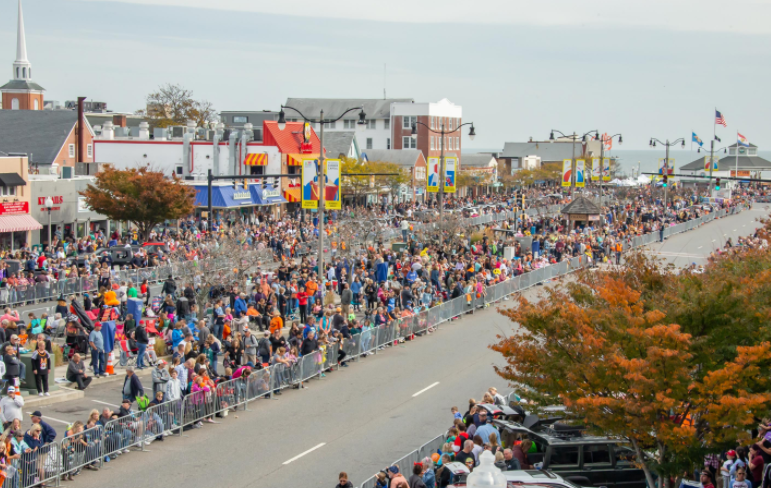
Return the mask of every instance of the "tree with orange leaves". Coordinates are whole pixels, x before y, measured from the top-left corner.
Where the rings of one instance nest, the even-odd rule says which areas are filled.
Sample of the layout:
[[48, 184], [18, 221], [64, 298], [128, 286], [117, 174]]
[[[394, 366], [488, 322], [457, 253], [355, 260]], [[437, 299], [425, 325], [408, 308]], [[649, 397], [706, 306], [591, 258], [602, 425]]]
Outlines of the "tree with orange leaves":
[[109, 165], [97, 174], [95, 184], [90, 184], [80, 194], [85, 197], [87, 205], [93, 210], [114, 220], [135, 223], [142, 239], [147, 239], [154, 226], [167, 220], [175, 220], [190, 214], [194, 209], [195, 191], [190, 187], [185, 185], [175, 176], [171, 179], [166, 178], [163, 173], [145, 168], [120, 170]]
[[[767, 411], [771, 396], [771, 381], [767, 375], [771, 360], [771, 344], [761, 340], [761, 334], [744, 344], [733, 343], [721, 332], [724, 343], [710, 342], [711, 334], [718, 334], [707, 326], [703, 334], [691, 323], [690, 333], [670, 318], [678, 313], [670, 309], [694, 291], [679, 289], [694, 277], [673, 273], [638, 255], [629, 267], [615, 272], [586, 274], [560, 288], [547, 289], [538, 303], [520, 297], [516, 308], [500, 311], [519, 326], [510, 337], [503, 337], [491, 347], [503, 355], [508, 365], [495, 370], [513, 385], [528, 387], [528, 398], [537, 407], [561, 403], [592, 430], [607, 435], [627, 439], [635, 450], [637, 461], [644, 470], [650, 487], [669, 488], [684, 473], [701, 464], [704, 454], [749, 440], [750, 431]], [[735, 334], [744, 341], [748, 334]], [[702, 283], [705, 291], [714, 289]]]

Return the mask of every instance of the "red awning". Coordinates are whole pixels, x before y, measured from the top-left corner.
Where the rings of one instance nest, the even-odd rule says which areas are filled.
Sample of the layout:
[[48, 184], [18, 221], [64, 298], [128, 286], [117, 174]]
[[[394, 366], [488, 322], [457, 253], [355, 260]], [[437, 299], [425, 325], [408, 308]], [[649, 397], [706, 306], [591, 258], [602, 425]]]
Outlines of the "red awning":
[[0, 232], [13, 232], [35, 230], [42, 229], [42, 225], [35, 220], [32, 216], [24, 214], [26, 215], [12, 215], [0, 216]]

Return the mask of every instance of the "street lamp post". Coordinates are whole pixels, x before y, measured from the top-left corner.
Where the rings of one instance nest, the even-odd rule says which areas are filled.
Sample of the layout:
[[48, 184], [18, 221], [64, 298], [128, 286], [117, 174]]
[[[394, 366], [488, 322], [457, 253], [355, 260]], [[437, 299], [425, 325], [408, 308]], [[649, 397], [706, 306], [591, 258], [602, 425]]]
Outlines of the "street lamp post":
[[618, 137], [619, 146], [623, 144], [623, 139], [621, 134], [616, 134], [605, 139], [601, 138], [598, 132], [598, 138], [600, 141], [601, 146], [600, 161], [600, 201], [602, 205], [604, 195], [603, 194], [604, 168], [604, 149], [606, 141], [610, 142], [616, 137]]
[[[569, 194], [572, 200], [573, 190], [576, 182], [575, 180], [576, 170], [575, 147], [575, 143], [577, 139], [577, 135], [574, 131], [572, 135], [567, 135], [560, 131], [552, 129], [550, 133], [549, 139], [550, 143], [554, 143], [555, 139], [554, 135], [555, 131], [564, 137], [570, 137], [572, 141], [571, 173], [571, 181]], [[586, 141], [586, 137], [591, 134], [594, 133], [596, 137], [599, 137], [599, 132], [596, 130], [591, 130], [586, 133], [581, 137], [582, 143]]]
[[[665, 143], [655, 138], [651, 138], [649, 145], [652, 147], [656, 147], [656, 143], [663, 144], [666, 148], [665, 159], [664, 166], [662, 170], [662, 176], [665, 182], [668, 175], [668, 169], [669, 153], [670, 147], [678, 144], [679, 143], [681, 144], [681, 148], [685, 148], [685, 138], [680, 138], [672, 142], [667, 139]], [[666, 212], [667, 206], [667, 195], [668, 187], [666, 183], [664, 183], [664, 212]]]
[[53, 210], [54, 204], [52, 197], [48, 196], [44, 202], [44, 207], [48, 212], [48, 246], [50, 251], [52, 243], [51, 228], [52, 223], [51, 212]]
[[[417, 121], [412, 125], [411, 138], [417, 138], [417, 124], [424, 126], [428, 131], [436, 134], [440, 134], [441, 138], [440, 143], [440, 177], [438, 195], [437, 194], [440, 220], [443, 215], [444, 207], [444, 199], [445, 167], [444, 144], [445, 136], [459, 131], [463, 126], [470, 125], [469, 138], [473, 141], [476, 135], [473, 122], [465, 123], [461, 124], [453, 130], [446, 130], [443, 119], [440, 123], [440, 131], [430, 128], [427, 124]], [[456, 182], [459, 169], [456, 162]]]
[[348, 113], [355, 110], [360, 110], [358, 124], [361, 128], [366, 122], [366, 115], [362, 107], [349, 108], [336, 118], [325, 119], [323, 110], [320, 111], [320, 116], [317, 120], [307, 117], [301, 112], [295, 108], [282, 105], [279, 113], [278, 126], [279, 130], [283, 131], [286, 126], [285, 114], [284, 109], [290, 109], [302, 116], [305, 122], [320, 124], [320, 134], [319, 171], [318, 177], [319, 183], [318, 227], [319, 238], [317, 254], [317, 267], [320, 281], [322, 285], [322, 298], [325, 291], [324, 283], [323, 254], [323, 244], [325, 201], [325, 181], [324, 160], [326, 159], [324, 153], [324, 127], [325, 123], [332, 123], [340, 120]]

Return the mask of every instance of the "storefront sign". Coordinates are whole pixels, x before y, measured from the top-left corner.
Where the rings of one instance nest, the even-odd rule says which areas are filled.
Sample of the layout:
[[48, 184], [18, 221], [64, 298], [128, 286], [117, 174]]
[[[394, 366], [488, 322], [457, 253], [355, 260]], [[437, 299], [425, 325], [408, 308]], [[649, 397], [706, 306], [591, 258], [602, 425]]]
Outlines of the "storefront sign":
[[251, 199], [251, 194], [247, 191], [242, 191], [238, 192], [234, 192], [232, 197], [234, 200], [238, 200]]
[[[51, 196], [52, 202], [53, 200], [54, 205], [60, 205], [65, 202], [63, 196]], [[45, 206], [45, 200], [49, 197], [38, 197], [38, 205], [44, 208], [40, 209], [46, 211], [48, 210]], [[51, 211], [56, 211], [62, 208], [58, 206], [51, 207]]]
[[737, 171], [731, 169], [730, 173], [731, 177], [744, 177], [749, 178], [750, 176], [750, 171], [746, 170], [748, 171], [739, 170], [737, 175]]
[[267, 190], [269, 189], [263, 189], [261, 194], [263, 199], [265, 199], [273, 197], [280, 197], [281, 193], [279, 189]]
[[6, 203], [0, 203], [0, 215], [29, 214], [29, 202], [8, 202]]

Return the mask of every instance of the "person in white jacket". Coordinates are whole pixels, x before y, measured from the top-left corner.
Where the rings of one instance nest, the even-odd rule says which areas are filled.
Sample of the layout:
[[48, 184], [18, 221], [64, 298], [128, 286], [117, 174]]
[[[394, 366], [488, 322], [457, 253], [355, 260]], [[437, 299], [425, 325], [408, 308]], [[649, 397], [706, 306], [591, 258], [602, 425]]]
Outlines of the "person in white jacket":
[[166, 401], [176, 401], [182, 399], [182, 384], [178, 377], [178, 372], [175, 370], [171, 370], [171, 377], [166, 384]]
[[16, 388], [12, 386], [7, 389], [8, 395], [0, 399], [0, 419], [2, 420], [3, 430], [6, 430], [11, 424], [14, 419], [19, 419], [19, 421], [23, 421], [22, 408], [24, 405], [24, 398], [20, 395], [16, 396]]

